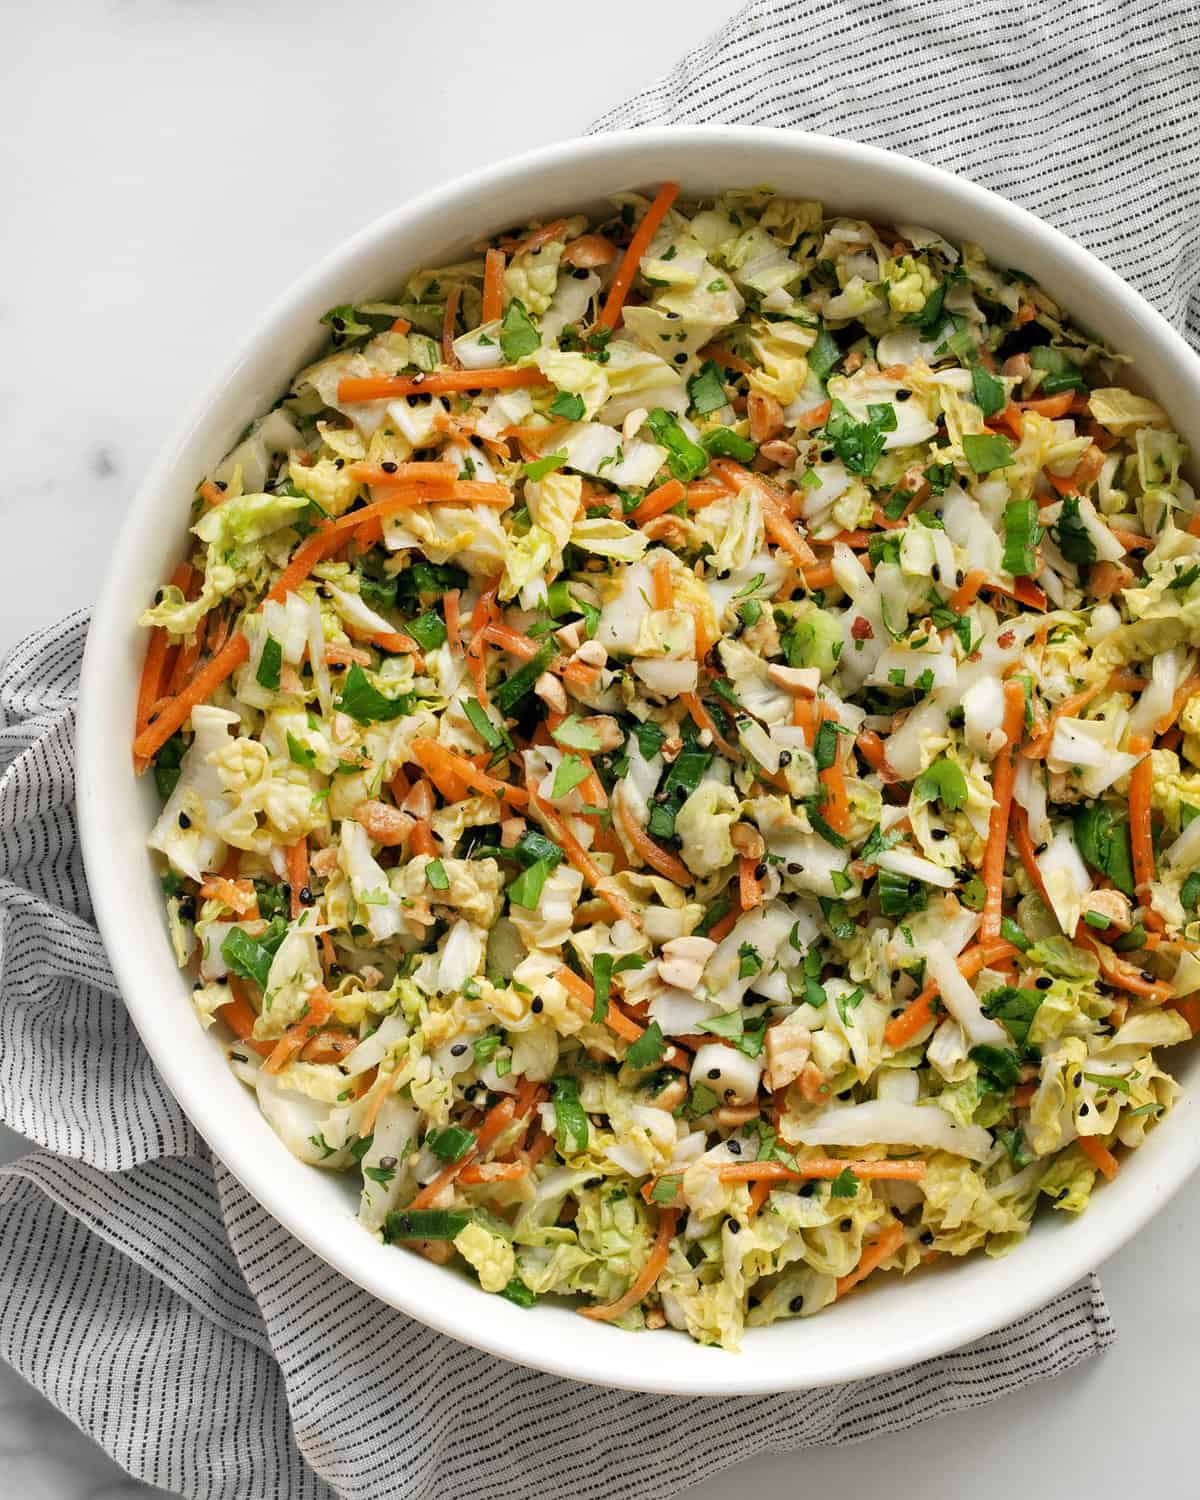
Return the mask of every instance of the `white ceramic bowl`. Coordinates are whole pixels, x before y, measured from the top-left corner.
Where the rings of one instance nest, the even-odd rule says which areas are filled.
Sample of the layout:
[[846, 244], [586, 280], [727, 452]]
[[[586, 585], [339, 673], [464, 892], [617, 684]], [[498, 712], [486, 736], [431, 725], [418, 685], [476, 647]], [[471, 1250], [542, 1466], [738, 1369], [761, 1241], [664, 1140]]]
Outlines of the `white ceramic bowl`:
[[902, 1367], [961, 1345], [1045, 1303], [1109, 1256], [1146, 1222], [1200, 1162], [1200, 1060], [1194, 1051], [1175, 1060], [1187, 1090], [1179, 1106], [1078, 1220], [1045, 1213], [1019, 1250], [999, 1262], [980, 1257], [865, 1289], [810, 1320], [791, 1320], [748, 1333], [741, 1354], [696, 1348], [683, 1334], [631, 1335], [546, 1304], [529, 1312], [481, 1291], [464, 1277], [379, 1243], [357, 1224], [348, 1181], [298, 1162], [283, 1146], [224, 1062], [221, 1041], [196, 1025], [166, 937], [160, 890], [144, 841], [155, 812], [153, 788], [132, 775], [129, 746], [144, 637], [133, 621], [180, 554], [194, 485], [229, 447], [247, 420], [272, 404], [324, 341], [318, 317], [333, 304], [392, 294], [409, 270], [457, 257], [471, 241], [504, 227], [596, 204], [608, 192], [679, 179], [685, 195], [761, 184], [881, 221], [917, 222], [981, 244], [995, 261], [1028, 271], [1079, 320], [1135, 359], [1139, 380], [1166, 405], [1192, 449], [1200, 447], [1200, 362], [1171, 327], [1117, 276], [1061, 233], [985, 190], [902, 156], [834, 139], [766, 129], [707, 127], [622, 133], [567, 142], [476, 173], [387, 214], [326, 258], [274, 304], [245, 348], [165, 447], [129, 511], [91, 628], [83, 674], [78, 753], [79, 802], [85, 858], [97, 917], [129, 1012], [162, 1075], [213, 1150], [263, 1206], [334, 1268], [385, 1302], [458, 1339], [545, 1371], [600, 1384], [699, 1395], [763, 1393], [841, 1381]]

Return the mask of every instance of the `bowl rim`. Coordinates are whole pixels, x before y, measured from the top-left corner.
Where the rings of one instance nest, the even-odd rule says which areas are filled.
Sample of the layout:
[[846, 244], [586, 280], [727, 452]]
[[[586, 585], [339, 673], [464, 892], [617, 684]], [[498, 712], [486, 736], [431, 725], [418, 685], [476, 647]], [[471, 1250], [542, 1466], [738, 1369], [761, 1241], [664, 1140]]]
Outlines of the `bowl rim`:
[[205, 386], [165, 441], [125, 513], [91, 621], [81, 673], [76, 758], [80, 837], [93, 909], [126, 1008], [162, 1078], [212, 1152], [273, 1218], [334, 1269], [390, 1306], [461, 1342], [532, 1368], [579, 1381], [640, 1391], [706, 1396], [768, 1394], [840, 1383], [901, 1369], [967, 1344], [1049, 1303], [1128, 1241], [1200, 1164], [1200, 1129], [1181, 1135], [1129, 1195], [1132, 1210], [1108, 1217], [1088, 1236], [1076, 1235], [1064, 1251], [1002, 1297], [957, 1298], [951, 1321], [908, 1330], [904, 1349], [863, 1347], [829, 1367], [781, 1372], [774, 1358], [758, 1373], [750, 1342], [742, 1356], [718, 1356], [710, 1375], [711, 1350], [662, 1374], [651, 1365], [628, 1369], [628, 1344], [614, 1357], [606, 1342], [621, 1332], [588, 1323], [595, 1344], [549, 1338], [519, 1309], [519, 1320], [480, 1321], [475, 1298], [448, 1296], [424, 1302], [398, 1277], [389, 1282], [346, 1264], [355, 1257], [341, 1223], [306, 1217], [253, 1154], [240, 1149], [234, 1124], [208, 1105], [186, 1047], [175, 1048], [161, 1000], [140, 974], [136, 945], [128, 942], [125, 883], [115, 876], [107, 845], [111, 831], [104, 790], [120, 773], [124, 750], [115, 753], [104, 711], [116, 640], [128, 625], [129, 599], [121, 584], [133, 558], [141, 551], [159, 498], [227, 384], [258, 357], [272, 333], [294, 321], [294, 310], [339, 270], [348, 269], [368, 248], [465, 201], [475, 189], [501, 182], [521, 183], [532, 173], [571, 163], [593, 168], [631, 158], [631, 184], [643, 157], [680, 152], [683, 177], [694, 151], [740, 145], [765, 157], [824, 156], [852, 169], [890, 170], [1023, 230], [1040, 241], [1045, 254], [1148, 327], [1150, 340], [1200, 387], [1200, 359], [1171, 324], [1106, 264], [1055, 227], [1000, 195], [936, 166], [875, 146], [815, 133], [758, 126], [706, 125], [640, 128], [572, 138], [478, 168], [404, 202], [362, 227], [316, 261], [273, 300], [235, 354]]

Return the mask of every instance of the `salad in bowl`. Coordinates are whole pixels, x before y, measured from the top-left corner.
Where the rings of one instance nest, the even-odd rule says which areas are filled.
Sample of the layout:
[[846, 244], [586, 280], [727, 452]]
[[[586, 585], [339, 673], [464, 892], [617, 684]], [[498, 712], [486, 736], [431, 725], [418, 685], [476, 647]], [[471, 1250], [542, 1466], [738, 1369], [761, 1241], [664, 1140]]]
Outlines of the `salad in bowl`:
[[396, 297], [328, 311], [328, 348], [198, 485], [186, 552], [140, 618], [149, 633], [132, 750], [163, 800], [152, 834], [171, 938], [200, 1022], [228, 1037], [229, 1063], [295, 1156], [361, 1182], [359, 1221], [374, 1237], [465, 1268], [485, 1290], [522, 1305], [567, 1296], [590, 1318], [736, 1348], [745, 1329], [821, 1311], [868, 1279], [913, 1274], [935, 1259], [1012, 1251], [1040, 1212], [1078, 1214], [1170, 1108], [1177, 1091], [1161, 1054], [1200, 1029], [1200, 512], [1166, 411], [1127, 385], [1128, 361], [1088, 335], [1029, 277], [924, 227], [828, 215], [820, 203], [749, 190], [685, 201], [672, 185], [614, 196], [606, 210], [514, 226], [448, 263], [398, 274]]

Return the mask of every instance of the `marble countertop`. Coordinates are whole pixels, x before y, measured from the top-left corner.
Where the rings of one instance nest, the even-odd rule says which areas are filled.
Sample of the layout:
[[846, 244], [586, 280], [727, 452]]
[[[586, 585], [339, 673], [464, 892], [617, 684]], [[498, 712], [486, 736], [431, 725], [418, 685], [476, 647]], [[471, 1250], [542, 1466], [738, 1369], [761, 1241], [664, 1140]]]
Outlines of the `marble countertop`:
[[[572, 134], [651, 78], [727, 15], [735, 0], [613, 0], [589, 15], [586, 42], [573, 11], [547, 0], [501, 5], [475, 0], [432, 6], [303, 0], [57, 0], [38, 6], [5, 6], [0, 17], [0, 177], [5, 183], [5, 234], [0, 235], [0, 403], [6, 440], [0, 484], [8, 563], [0, 563], [0, 648], [92, 599], [126, 503], [179, 410], [228, 358], [267, 300], [328, 248], [396, 202], [464, 170]], [[819, 1450], [755, 1460], [688, 1492], [701, 1500], [752, 1487], [768, 1500], [806, 1493], [853, 1491], [937, 1500], [1010, 1500], [1016, 1483], [1035, 1500], [1070, 1490], [1097, 1498], [1142, 1492], [1163, 1500], [1194, 1494], [1194, 1462], [1189, 1461], [1200, 1293], [1190, 1251], [1200, 1237], [1200, 1190], [1192, 1184], [1103, 1273], [1121, 1341], [1107, 1357], [1005, 1401], [843, 1453]], [[133, 1482], [6, 1367], [0, 1364], [0, 1491], [33, 1500], [119, 1500], [153, 1492]], [[14, 1159], [26, 1146], [0, 1128], [0, 1162]], [[53, 570], [41, 574], [26, 560], [43, 555], [54, 537]]]

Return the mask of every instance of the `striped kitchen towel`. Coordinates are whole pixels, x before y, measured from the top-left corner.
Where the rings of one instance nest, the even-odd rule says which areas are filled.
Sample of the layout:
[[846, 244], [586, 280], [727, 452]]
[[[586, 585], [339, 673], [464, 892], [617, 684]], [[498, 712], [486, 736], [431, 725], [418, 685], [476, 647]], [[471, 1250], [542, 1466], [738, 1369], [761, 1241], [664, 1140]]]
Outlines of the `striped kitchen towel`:
[[[460, 1496], [635, 1500], [668, 1495], [760, 1450], [852, 1441], [995, 1398], [1107, 1348], [1113, 1330], [1094, 1277], [1006, 1331], [902, 1373], [804, 1394], [701, 1401], [690, 1401], [593, 1389], [506, 1364], [430, 1331], [344, 1282], [276, 1225], [205, 1150], [157, 1076], [128, 1021], [91, 917], [72, 810], [74, 706], [86, 618], [82, 613], [21, 643], [0, 667], [0, 1117], [41, 1147], [0, 1175], [0, 1353], [133, 1474], [167, 1490], [208, 1500], [449, 1499]], [[1200, 25], [1191, 5], [1091, 0], [1052, 13], [1034, 0], [756, 0], [637, 99], [609, 114], [597, 127], [726, 120], [823, 130], [889, 146], [961, 171], [1044, 214], [1105, 257], [1180, 326], [1200, 330], [1200, 181], [1193, 99]]]

